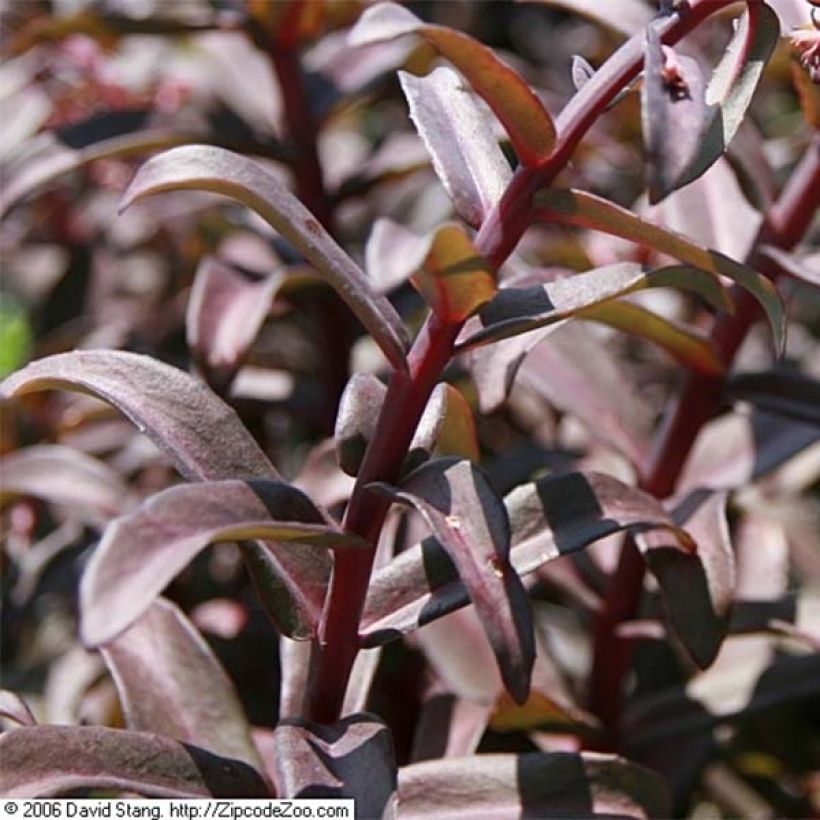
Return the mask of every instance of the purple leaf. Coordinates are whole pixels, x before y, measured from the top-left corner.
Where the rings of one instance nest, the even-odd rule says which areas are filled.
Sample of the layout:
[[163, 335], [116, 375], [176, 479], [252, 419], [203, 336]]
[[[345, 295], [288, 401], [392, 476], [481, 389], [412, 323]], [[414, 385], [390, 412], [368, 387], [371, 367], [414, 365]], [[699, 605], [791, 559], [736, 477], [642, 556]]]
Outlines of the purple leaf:
[[[279, 542], [280, 551], [297, 551], [301, 543], [313, 547], [342, 548], [362, 546], [364, 542], [326, 523], [325, 518], [301, 491], [280, 482], [257, 482], [225, 481], [176, 486], [155, 495], [135, 512], [115, 520], [107, 529], [84, 574], [81, 586], [82, 635], [85, 643], [94, 646], [106, 643], [134, 622], [173, 578], [201, 551], [211, 543], [260, 538]], [[309, 613], [321, 602], [300, 600]], [[291, 595], [298, 599], [300, 589], [290, 589]], [[307, 556], [305, 562], [310, 569], [312, 563]]]
[[497, 658], [505, 684], [517, 702], [526, 700], [535, 650], [529, 598], [518, 575], [509, 563], [510, 531], [505, 507], [479, 469], [467, 461], [448, 458], [427, 463], [408, 476], [399, 488], [379, 483], [373, 486], [394, 500], [415, 507], [454, 562], [475, 606]]
[[692, 161], [699, 148], [707, 112], [705, 97], [705, 83], [697, 61], [691, 58], [677, 55], [672, 50], [662, 46], [658, 30], [650, 24], [645, 31], [646, 41], [644, 55], [644, 79], [641, 92], [642, 106], [642, 123], [650, 203], [657, 203], [680, 186], [678, 181]]
[[205, 257], [198, 267], [190, 295], [186, 317], [187, 341], [192, 354], [220, 386], [230, 382], [243, 361], [268, 315], [274, 297], [284, 278], [283, 273], [275, 273], [260, 281], [252, 281], [214, 257]]
[[435, 760], [403, 767], [399, 773], [399, 803], [403, 820], [412, 820], [433, 817], [443, 820], [470, 817], [509, 820], [524, 817], [629, 817], [640, 818], [669, 816], [672, 803], [663, 781], [648, 770], [611, 755], [561, 753], [531, 754], [487, 754], [457, 759]]
[[410, 758], [412, 763], [445, 758], [458, 758], [475, 753], [489, 721], [491, 706], [485, 703], [478, 703], [460, 698], [448, 693], [435, 693], [424, 702], [415, 730]]
[[356, 799], [356, 814], [365, 817], [382, 817], [393, 802], [396, 788], [396, 771], [389, 729], [375, 717], [363, 714], [350, 716], [331, 726], [314, 724], [298, 720], [288, 720], [279, 724], [274, 733], [274, 749], [273, 774], [280, 798], [335, 797]]
[[820, 288], [820, 266], [812, 266], [808, 260], [803, 260], [776, 247], [769, 245], [763, 245], [759, 250], [765, 256], [773, 261], [780, 271], [794, 278]]
[[188, 743], [223, 757], [242, 761], [261, 771], [262, 765], [251, 739], [249, 726], [234, 686], [202, 637], [179, 609], [168, 600], [158, 599], [132, 626], [102, 649], [102, 655], [116, 684], [127, 729], [156, 733]]
[[12, 721], [22, 726], [33, 726], [37, 724], [37, 721], [23, 698], [15, 693], [5, 689], [0, 689], [0, 719]]
[[357, 373], [349, 380], [341, 397], [335, 425], [334, 438], [339, 464], [342, 470], [350, 476], [357, 475], [366, 450], [375, 430], [387, 390], [386, 386], [373, 374]]
[[313, 216], [283, 184], [260, 165], [245, 157], [217, 147], [190, 145], [162, 153], [152, 158], [141, 167], [123, 197], [121, 211], [147, 195], [175, 189], [206, 190], [233, 198], [252, 208], [305, 256], [322, 278], [338, 292], [376, 341], [395, 368], [406, 369], [405, 351], [408, 345], [407, 333], [402, 321], [387, 299], [373, 290], [364, 273]]
[[512, 175], [510, 167], [498, 145], [490, 114], [473, 99], [472, 92], [454, 71], [441, 67], [422, 79], [400, 71], [399, 78], [410, 108], [411, 117], [432, 158], [435, 171], [451, 198], [458, 213], [473, 227], [479, 227], [489, 212], [499, 201]]
[[652, 8], [643, 0], [609, 0], [605, 5], [598, 0], [535, 0], [540, 4], [565, 10], [588, 18], [600, 25], [613, 30], [627, 37], [637, 32], [648, 23], [652, 15]]
[[119, 475], [104, 463], [81, 452], [59, 445], [47, 445], [43, 444], [21, 449], [0, 459], [0, 473], [3, 477], [0, 493], [0, 502], [16, 496], [30, 496], [81, 510], [90, 522], [97, 525], [124, 511], [128, 505], [129, 492]]
[[487, 102], [509, 134], [511, 142], [522, 163], [535, 167], [549, 156], [555, 143], [555, 126], [548, 112], [533, 91], [517, 73], [498, 58], [492, 50], [467, 35], [448, 27], [426, 24], [407, 9], [394, 3], [383, 2], [367, 9], [350, 33], [349, 41], [352, 46], [364, 45], [412, 33], [420, 34], [465, 76], [479, 95]]
[[786, 371], [772, 371], [740, 373], [731, 377], [727, 385], [727, 394], [730, 399], [750, 402], [758, 408], [767, 412], [790, 417], [798, 421], [820, 426], [820, 381]]
[[92, 394], [117, 407], [166, 454], [184, 477], [192, 481], [234, 478], [277, 478], [278, 474], [232, 409], [202, 384], [187, 374], [147, 356], [122, 351], [92, 350], [59, 354], [38, 360], [4, 380], [0, 386], [0, 396], [9, 397], [50, 389], [65, 389]]
[[71, 793], [81, 789], [129, 792], [151, 797], [191, 798], [200, 797], [264, 798], [271, 795], [256, 770], [241, 762], [223, 758], [159, 735], [99, 727], [38, 726], [17, 729], [0, 735], [0, 757], [4, 761], [0, 777], [0, 795], [6, 798], [52, 797]]
[[386, 293], [406, 282], [412, 274], [419, 269], [427, 257], [434, 235], [420, 236], [388, 218], [379, 218], [374, 223], [365, 248], [365, 267], [375, 289], [381, 293]]

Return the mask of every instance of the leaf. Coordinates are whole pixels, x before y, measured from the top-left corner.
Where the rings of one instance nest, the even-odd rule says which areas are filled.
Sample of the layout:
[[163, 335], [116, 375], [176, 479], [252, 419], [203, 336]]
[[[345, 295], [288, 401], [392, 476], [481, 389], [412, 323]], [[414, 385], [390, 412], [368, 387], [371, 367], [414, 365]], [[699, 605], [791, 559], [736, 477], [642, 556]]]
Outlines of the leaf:
[[374, 374], [358, 373], [353, 375], [347, 384], [340, 399], [334, 433], [334, 440], [339, 464], [343, 471], [351, 476], [356, 476], [361, 465], [367, 447], [375, 431], [377, 423], [387, 391], [386, 387]]
[[595, 321], [620, 330], [631, 335], [651, 341], [662, 348], [681, 364], [695, 372], [710, 376], [722, 375], [726, 368], [711, 338], [697, 328], [677, 322], [654, 313], [636, 304], [625, 301], [610, 301], [590, 308], [579, 313], [577, 318]]
[[670, 816], [671, 799], [662, 780], [647, 770], [614, 756], [589, 753], [530, 753], [526, 754], [485, 754], [457, 759], [434, 760], [403, 767], [399, 772], [399, 803], [403, 820], [414, 820], [434, 816], [442, 820], [453, 820], [469, 816], [508, 820], [524, 817], [631, 817], [640, 818]]
[[364, 542], [327, 524], [321, 513], [300, 490], [280, 482], [229, 480], [172, 487], [153, 496], [135, 512], [117, 519], [108, 527], [83, 576], [80, 592], [81, 628], [84, 644], [95, 646], [108, 642], [135, 621], [173, 578], [200, 552], [211, 543], [259, 538], [277, 541], [283, 550], [296, 549], [298, 544], [329, 548], [361, 547]]
[[4, 291], [0, 296], [0, 378], [4, 377], [25, 363], [30, 354], [33, 343], [33, 333], [28, 314], [24, 307]]
[[378, 4], [367, 9], [349, 34], [349, 44], [354, 47], [390, 39], [410, 33], [420, 34], [462, 73], [481, 97], [485, 100], [506, 129], [516, 153], [524, 165], [537, 166], [549, 156], [555, 143], [555, 128], [551, 117], [534, 92], [516, 72], [504, 63], [487, 47], [465, 34], [448, 27], [426, 24], [406, 9], [394, 3], [387, 2]]
[[355, 798], [357, 815], [364, 817], [382, 817], [393, 802], [396, 788], [396, 770], [390, 731], [377, 717], [356, 713], [330, 726], [289, 719], [280, 723], [274, 733], [275, 746], [273, 772], [279, 798]]
[[701, 135], [707, 115], [705, 96], [705, 83], [696, 60], [676, 54], [662, 45], [659, 32], [652, 24], [645, 29], [644, 76], [641, 92], [642, 125], [650, 203], [657, 203], [679, 186], [678, 181], [700, 148]]
[[491, 709], [487, 703], [478, 703], [460, 698], [448, 693], [436, 693], [423, 702], [419, 718], [416, 723], [410, 759], [411, 763], [444, 758], [457, 758], [475, 753], [486, 729]]
[[395, 501], [410, 505], [418, 511], [458, 568], [458, 572], [471, 597], [496, 656], [504, 683], [519, 704], [527, 698], [534, 655], [534, 639], [529, 599], [520, 579], [509, 563], [510, 530], [506, 511], [481, 471], [469, 462], [452, 457], [429, 462], [410, 474], [398, 488], [381, 483], [372, 486]]
[[644, 288], [673, 286], [690, 288], [714, 300], [718, 291], [703, 272], [676, 268], [668, 268], [647, 272], [637, 263], [626, 262], [613, 264], [542, 284], [526, 287], [509, 287], [501, 289], [481, 310], [476, 321], [467, 325], [457, 346], [457, 350], [462, 351], [548, 326], [612, 299]]
[[625, 209], [600, 197], [573, 190], [542, 190], [535, 195], [536, 217], [545, 221], [591, 228], [649, 247], [678, 259], [685, 264], [715, 276], [727, 276], [749, 291], [762, 306], [768, 318], [778, 349], [783, 351], [785, 340], [785, 318], [780, 300], [772, 283], [759, 273], [715, 251], [702, 248], [684, 237], [641, 219]]
[[459, 76], [450, 69], [440, 67], [422, 79], [400, 70], [399, 79], [410, 108], [411, 117], [432, 159], [435, 170], [461, 217], [470, 225], [477, 228], [500, 199], [513, 173], [497, 142], [491, 117], [473, 98], [471, 90], [464, 87]]
[[5, 689], [0, 689], [0, 719], [12, 721], [22, 726], [33, 726], [37, 724], [37, 721], [23, 698], [15, 693]]
[[182, 475], [190, 481], [232, 478], [276, 478], [278, 474], [243, 425], [234, 411], [202, 384], [183, 372], [147, 356], [122, 351], [92, 350], [59, 354], [35, 361], [0, 383], [0, 395], [8, 398], [48, 389], [67, 389], [94, 395], [118, 408], [167, 455]]
[[0, 755], [3, 765], [0, 775], [0, 795], [6, 798], [52, 797], [70, 794], [79, 790], [109, 790], [135, 793], [149, 797], [181, 798], [202, 797], [262, 798], [271, 796], [260, 775], [246, 764], [214, 755], [202, 750], [159, 735], [93, 726], [38, 726], [15, 729], [0, 735]]
[[605, 5], [598, 0], [534, 0], [539, 4], [560, 9], [589, 18], [598, 24], [613, 30], [627, 37], [639, 31], [648, 24], [652, 16], [652, 8], [643, 0], [609, 0]]
[[460, 323], [492, 298], [496, 292], [496, 276], [484, 258], [480, 256], [463, 227], [455, 223], [443, 225], [437, 229], [429, 252], [421, 270], [412, 278], [412, 282], [421, 293], [434, 313], [447, 323]]
[[798, 421], [820, 426], [820, 382], [808, 377], [786, 371], [771, 370], [759, 372], [746, 372], [733, 375], [726, 385], [727, 394], [730, 399], [750, 402], [760, 410], [790, 417]]
[[794, 278], [820, 288], [820, 269], [812, 266], [807, 262], [772, 245], [764, 245], [759, 248], [760, 253], [775, 263], [780, 271]]
[[433, 239], [432, 235], [422, 237], [388, 218], [379, 218], [374, 223], [365, 248], [365, 267], [375, 289], [381, 293], [386, 293], [403, 284], [421, 266], [428, 254]]
[[64, 505], [75, 510], [78, 506], [84, 518], [97, 525], [124, 511], [128, 505], [129, 491], [117, 472], [101, 461], [78, 451], [57, 444], [42, 444], [21, 449], [0, 459], [0, 472], [3, 478], [0, 488], [0, 503], [19, 496], [29, 496]]
[[[699, 140], [699, 150], [676, 187], [680, 187], [699, 177], [725, 152], [743, 121], [759, 81], [780, 37], [780, 25], [776, 14], [764, 3], [755, 3], [744, 14], [733, 38], [714, 73], [706, 91], [706, 102], [710, 107], [710, 115]], [[754, 22], [750, 25], [750, 14]]]
[[251, 740], [250, 729], [235, 688], [206, 642], [177, 606], [159, 597], [133, 625], [102, 649], [102, 655], [116, 685], [127, 729], [151, 732], [191, 744], [217, 755], [244, 762], [261, 772], [262, 763]]
[[273, 299], [284, 278], [283, 273], [275, 273], [262, 280], [252, 281], [214, 257], [205, 257], [197, 268], [186, 312], [186, 332], [188, 345], [194, 357], [219, 385], [226, 385], [231, 381], [242, 363], [269, 313]]
[[205, 190], [230, 197], [253, 209], [279, 233], [296, 247], [315, 268], [321, 277], [337, 291], [377, 342], [390, 362], [398, 369], [406, 369], [405, 351], [408, 345], [406, 330], [400, 318], [386, 298], [372, 290], [365, 274], [290, 191], [275, 177], [255, 162], [243, 156], [217, 147], [190, 145], [168, 151], [153, 157], [140, 168], [123, 197], [121, 211], [148, 195], [175, 189]]

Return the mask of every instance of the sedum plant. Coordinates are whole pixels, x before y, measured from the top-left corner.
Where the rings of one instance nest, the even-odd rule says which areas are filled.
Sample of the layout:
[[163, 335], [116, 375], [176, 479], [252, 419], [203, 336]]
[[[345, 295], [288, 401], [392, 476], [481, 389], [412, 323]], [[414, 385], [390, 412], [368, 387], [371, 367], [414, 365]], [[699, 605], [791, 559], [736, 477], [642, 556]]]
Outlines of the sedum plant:
[[[816, 209], [820, 195], [818, 37], [812, 1], [558, 2], [506, 5], [253, 1], [175, 5], [133, 18], [101, 3], [71, 14], [11, 4], [7, 71], [32, 114], [7, 152], [3, 203], [13, 321], [39, 323], [34, 360], [4, 378], [3, 479], [9, 672], [2, 700], [3, 797], [123, 792], [155, 796], [354, 796], [359, 817], [669, 816], [712, 802], [728, 815], [817, 812], [817, 748], [809, 740], [820, 676], [817, 577], [818, 406]], [[54, 614], [69, 644], [77, 576], [78, 642], [62, 653], [47, 636]], [[794, 748], [765, 740], [767, 722], [780, 720]], [[511, 20], [530, 63], [492, 25]], [[40, 697], [25, 670], [51, 666]], [[140, 66], [141, 48], [168, 62], [153, 73]], [[132, 172], [132, 155], [154, 154]], [[25, 277], [39, 259], [39, 285]]]

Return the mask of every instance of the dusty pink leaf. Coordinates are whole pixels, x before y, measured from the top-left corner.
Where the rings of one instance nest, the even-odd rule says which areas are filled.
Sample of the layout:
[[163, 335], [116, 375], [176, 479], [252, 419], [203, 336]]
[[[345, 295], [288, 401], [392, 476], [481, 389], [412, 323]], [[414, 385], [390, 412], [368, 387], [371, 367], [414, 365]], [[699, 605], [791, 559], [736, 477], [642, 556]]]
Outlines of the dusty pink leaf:
[[14, 722], [22, 726], [33, 726], [37, 724], [37, 721], [23, 698], [15, 693], [5, 689], [0, 689], [0, 719], [9, 720]]
[[375, 289], [381, 293], [386, 293], [406, 282], [414, 272], [418, 270], [427, 256], [433, 239], [432, 235], [420, 236], [388, 218], [379, 218], [374, 223], [365, 248], [365, 267]]
[[236, 199], [254, 210], [303, 254], [324, 280], [336, 290], [380, 346], [390, 362], [399, 369], [406, 368], [405, 353], [408, 343], [406, 330], [400, 318], [386, 298], [373, 290], [364, 273], [297, 198], [274, 176], [249, 158], [217, 147], [189, 145], [154, 156], [140, 168], [123, 197], [121, 210], [149, 195], [169, 190], [184, 189], [206, 190]]
[[272, 767], [278, 795], [283, 798], [350, 797], [356, 799], [356, 812], [364, 817], [382, 817], [393, 803], [396, 786], [396, 770], [391, 736], [388, 727], [373, 716], [363, 714], [350, 716], [330, 726], [292, 720], [281, 722], [274, 732], [274, 758]]
[[424, 703], [415, 729], [410, 759], [411, 763], [448, 758], [458, 758], [475, 753], [489, 721], [491, 706], [487, 703], [478, 703], [461, 698], [449, 693], [434, 693]]
[[399, 78], [410, 108], [411, 117], [432, 158], [434, 169], [451, 198], [459, 215], [472, 227], [479, 227], [489, 212], [499, 201], [512, 175], [511, 169], [498, 144], [490, 115], [472, 97], [472, 92], [452, 70], [441, 67], [422, 79], [400, 71]]
[[128, 629], [102, 648], [102, 655], [115, 681], [127, 728], [136, 731], [152, 732], [191, 744], [223, 757], [242, 761], [261, 772], [262, 765], [251, 739], [249, 726], [234, 686], [206, 642], [175, 604], [160, 598]]
[[775, 263], [779, 270], [794, 278], [820, 288], [820, 265], [817, 265], [817, 257], [815, 257], [813, 265], [808, 259], [804, 260], [793, 254], [789, 254], [778, 248], [769, 245], [765, 245], [760, 248], [760, 252]]
[[19, 496], [30, 496], [84, 511], [87, 518], [96, 525], [124, 511], [129, 501], [129, 492], [119, 475], [105, 463], [83, 453], [61, 445], [43, 444], [21, 449], [0, 459], [0, 472], [3, 478], [0, 488], [0, 501]]
[[397, 487], [381, 484], [373, 485], [394, 500], [415, 507], [454, 562], [475, 606], [497, 658], [504, 683], [517, 702], [526, 701], [534, 655], [534, 639], [529, 599], [518, 575], [509, 563], [510, 531], [505, 507], [479, 469], [467, 461], [451, 458], [444, 458], [427, 463], [412, 473]]
[[614, 756], [589, 753], [530, 753], [521, 755], [503, 754], [486, 754], [454, 759], [434, 760], [403, 767], [399, 772], [399, 801], [403, 819], [414, 820], [434, 816], [443, 820], [455, 820], [466, 816], [491, 817], [495, 820], [512, 820], [523, 817], [623, 817], [642, 818], [669, 815], [672, 800], [662, 780], [647, 770]]
[[[281, 551], [328, 547], [356, 547], [364, 543], [332, 526], [302, 492], [281, 482], [246, 482], [230, 480], [177, 486], [156, 494], [135, 512], [117, 519], [108, 527], [85, 572], [81, 586], [81, 630], [85, 644], [94, 646], [106, 643], [134, 622], [173, 578], [200, 552], [211, 543], [260, 538], [278, 542]], [[313, 562], [305, 555], [306, 569], [297, 579], [309, 578]], [[299, 595], [298, 588], [290, 594]]]
[[247, 354], [268, 314], [274, 297], [284, 278], [281, 273], [271, 275], [261, 281], [252, 281], [215, 257], [205, 257], [198, 267], [189, 299], [186, 317], [187, 340], [190, 350], [202, 366], [222, 385], [231, 380]]
[[643, 0], [609, 0], [605, 5], [598, 0], [534, 0], [540, 4], [557, 8], [586, 17], [600, 25], [613, 30], [627, 37], [637, 32], [649, 22], [653, 11], [651, 5]]
[[0, 755], [3, 765], [0, 775], [0, 795], [6, 798], [54, 797], [80, 790], [110, 790], [156, 797], [190, 798], [201, 797], [263, 798], [271, 796], [260, 775], [246, 764], [217, 756], [202, 750], [159, 735], [100, 727], [38, 726], [17, 729], [0, 735]]

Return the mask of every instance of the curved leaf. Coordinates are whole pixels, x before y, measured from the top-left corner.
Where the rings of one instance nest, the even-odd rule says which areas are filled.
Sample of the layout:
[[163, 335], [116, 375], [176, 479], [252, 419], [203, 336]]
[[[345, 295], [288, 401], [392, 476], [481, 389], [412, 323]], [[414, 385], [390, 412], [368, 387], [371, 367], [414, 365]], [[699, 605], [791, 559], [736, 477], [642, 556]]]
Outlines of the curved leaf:
[[365, 248], [365, 267], [375, 289], [381, 293], [385, 293], [404, 284], [415, 271], [421, 266], [428, 254], [433, 239], [432, 235], [421, 236], [388, 218], [379, 218], [374, 223]]
[[597, 0], [533, 0], [539, 4], [557, 8], [586, 17], [600, 25], [613, 30], [627, 37], [637, 32], [649, 22], [652, 16], [652, 8], [642, 0], [617, 0], [616, 5], [611, 2], [604, 4]]
[[642, 818], [670, 816], [671, 799], [662, 780], [648, 770], [614, 756], [589, 753], [531, 753], [527, 754], [486, 754], [454, 759], [434, 760], [403, 767], [399, 772], [399, 803], [403, 820], [414, 820], [434, 816], [443, 820], [452, 820], [472, 816], [506, 820], [524, 817], [626, 817]]
[[22, 726], [33, 726], [37, 724], [36, 720], [30, 709], [22, 697], [11, 691], [4, 689], [0, 689], [0, 719], [13, 721]]
[[259, 538], [276, 541], [284, 549], [297, 549], [298, 544], [332, 548], [359, 547], [364, 542], [327, 524], [321, 513], [300, 490], [283, 483], [271, 481], [246, 482], [229, 480], [172, 487], [155, 495], [135, 512], [117, 519], [108, 527], [85, 572], [80, 588], [81, 631], [85, 644], [94, 646], [106, 643], [135, 621], [169, 582], [200, 552], [211, 543]]
[[820, 266], [811, 266], [809, 262], [805, 261], [774, 246], [764, 245], [759, 248], [760, 253], [774, 262], [780, 271], [794, 278], [820, 288]]
[[504, 682], [516, 702], [523, 703], [528, 697], [530, 676], [535, 655], [534, 638], [529, 599], [518, 575], [509, 563], [510, 529], [504, 506], [478, 468], [462, 459], [446, 458], [427, 463], [409, 475], [398, 489], [382, 483], [371, 485], [395, 501], [411, 505], [419, 512], [458, 568], [458, 572], [471, 597], [497, 658]]
[[489, 212], [500, 199], [512, 175], [512, 171], [497, 142], [490, 116], [472, 98], [470, 90], [464, 87], [459, 76], [450, 69], [439, 67], [423, 79], [400, 71], [399, 78], [410, 108], [411, 117], [432, 159], [434, 168], [461, 217], [473, 227], [479, 227]]
[[498, 58], [492, 50], [465, 34], [447, 27], [427, 24], [406, 9], [394, 3], [384, 2], [368, 8], [350, 32], [349, 43], [353, 46], [364, 45], [412, 33], [421, 35], [464, 74], [477, 93], [487, 102], [509, 134], [512, 144], [522, 163], [535, 167], [549, 156], [555, 143], [555, 128], [551, 117], [534, 92], [517, 73]]
[[750, 402], [761, 410], [791, 417], [799, 421], [820, 426], [820, 381], [795, 373], [776, 371], [771, 371], [739, 373], [731, 377], [727, 385], [727, 394], [730, 399]]
[[750, 268], [715, 251], [702, 248], [681, 235], [647, 222], [629, 211], [605, 199], [579, 191], [569, 189], [565, 190], [542, 190], [535, 195], [536, 217], [545, 221], [591, 228], [649, 247], [678, 259], [682, 262], [716, 277], [725, 276], [735, 281], [750, 292], [758, 301], [767, 315], [778, 349], [782, 352], [785, 341], [785, 319], [782, 305], [773, 284], [765, 277]]
[[277, 478], [278, 474], [232, 409], [202, 384], [187, 374], [147, 356], [114, 350], [90, 350], [59, 354], [35, 361], [0, 383], [0, 395], [8, 398], [48, 389], [67, 389], [94, 395], [118, 408], [167, 455], [183, 476], [191, 481], [233, 478]]
[[0, 486], [0, 504], [7, 499], [22, 495], [31, 496], [71, 507], [79, 507], [91, 511], [91, 521], [97, 524], [123, 512], [128, 504], [129, 492], [119, 475], [105, 463], [83, 453], [61, 445], [44, 444], [21, 449], [0, 459], [0, 472], [2, 479]]
[[299, 720], [288, 720], [279, 724], [274, 733], [274, 749], [273, 772], [279, 796], [285, 798], [333, 797], [338, 798], [351, 797], [355, 799], [357, 816], [366, 817], [388, 817], [396, 788], [396, 769], [390, 732], [386, 725], [374, 716], [356, 713], [330, 726], [315, 724]]
[[271, 796], [266, 785], [255, 770], [241, 762], [224, 758], [159, 735], [100, 727], [38, 726], [17, 729], [0, 735], [0, 755], [3, 765], [0, 775], [0, 795], [6, 798], [52, 797], [68, 794], [80, 789], [111, 790], [141, 794], [145, 796], [183, 798], [204, 797], [261, 798]]
[[390, 362], [399, 369], [406, 369], [405, 351], [408, 345], [406, 330], [399, 316], [385, 297], [373, 291], [364, 273], [292, 193], [275, 177], [258, 164], [244, 156], [220, 148], [200, 145], [189, 145], [168, 151], [153, 157], [140, 168], [123, 197], [121, 211], [145, 196], [169, 190], [184, 189], [205, 190], [233, 198], [253, 209], [279, 233], [294, 245], [344, 300], [377, 342]]
[[116, 685], [127, 728], [136, 731], [154, 732], [198, 747], [227, 758], [242, 761], [262, 772], [262, 764], [251, 738], [249, 726], [234, 686], [206, 642], [177, 606], [160, 597], [132, 626], [102, 649], [103, 657]]

